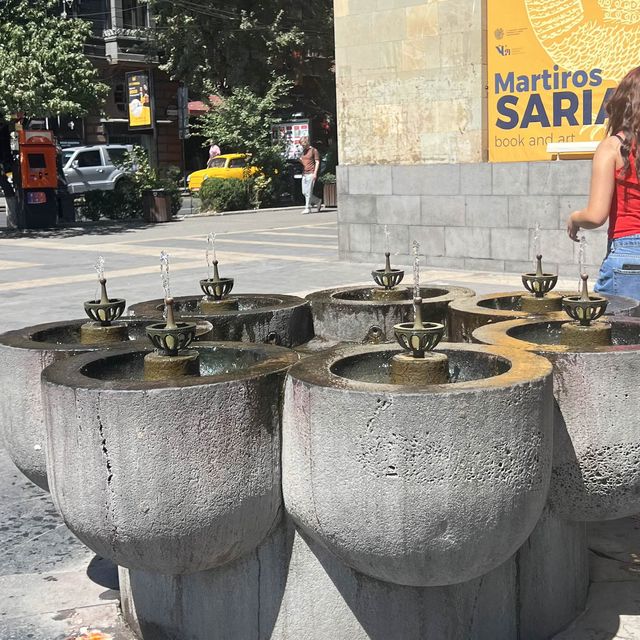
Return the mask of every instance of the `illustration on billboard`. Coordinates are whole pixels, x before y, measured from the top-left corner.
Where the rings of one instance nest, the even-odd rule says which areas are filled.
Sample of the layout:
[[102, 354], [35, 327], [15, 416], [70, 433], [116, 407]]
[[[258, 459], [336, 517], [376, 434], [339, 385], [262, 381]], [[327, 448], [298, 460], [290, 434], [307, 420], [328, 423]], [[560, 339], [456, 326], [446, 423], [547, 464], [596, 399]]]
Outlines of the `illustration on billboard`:
[[548, 143], [569, 143], [601, 140], [606, 130], [606, 102], [619, 82], [638, 62], [640, 55], [640, 3], [627, 0], [518, 0], [488, 0], [488, 73], [489, 159], [496, 162], [542, 160], [550, 159], [547, 149]]
[[127, 73], [127, 92], [128, 110], [129, 128], [152, 128], [152, 104], [149, 79], [148, 73], [144, 72]]

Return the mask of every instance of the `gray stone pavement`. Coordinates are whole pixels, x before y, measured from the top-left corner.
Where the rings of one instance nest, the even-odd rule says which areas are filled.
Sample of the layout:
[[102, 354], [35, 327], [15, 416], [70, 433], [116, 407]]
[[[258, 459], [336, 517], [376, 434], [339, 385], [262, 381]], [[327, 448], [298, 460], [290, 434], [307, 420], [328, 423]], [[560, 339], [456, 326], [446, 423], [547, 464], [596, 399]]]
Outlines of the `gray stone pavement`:
[[[382, 265], [344, 263], [337, 260], [336, 212], [300, 216], [299, 209], [212, 217], [191, 216], [162, 225], [96, 225], [39, 232], [0, 232], [0, 332], [41, 322], [82, 317], [82, 302], [96, 296], [97, 282], [93, 267], [98, 255], [104, 255], [110, 295], [127, 298], [129, 303], [160, 297], [159, 252], [164, 249], [170, 253], [172, 294], [177, 295], [197, 294], [199, 280], [207, 273], [204, 255], [206, 234], [215, 231], [222, 275], [233, 275], [238, 292], [268, 292], [301, 294], [322, 288], [368, 282], [371, 269]], [[4, 451], [0, 449], [0, 640], [80, 638], [93, 628], [118, 640], [131, 640], [131, 636], [117, 616], [117, 579], [113, 567], [96, 557], [70, 534], [53, 507], [49, 496], [31, 484], [15, 469]], [[591, 540], [594, 582], [588, 610], [571, 628], [557, 637], [562, 640], [640, 640], [640, 518], [593, 525]], [[427, 269], [423, 275], [426, 282], [469, 286], [480, 293], [520, 289], [519, 275]], [[574, 282], [563, 282], [562, 288], [572, 288]]]

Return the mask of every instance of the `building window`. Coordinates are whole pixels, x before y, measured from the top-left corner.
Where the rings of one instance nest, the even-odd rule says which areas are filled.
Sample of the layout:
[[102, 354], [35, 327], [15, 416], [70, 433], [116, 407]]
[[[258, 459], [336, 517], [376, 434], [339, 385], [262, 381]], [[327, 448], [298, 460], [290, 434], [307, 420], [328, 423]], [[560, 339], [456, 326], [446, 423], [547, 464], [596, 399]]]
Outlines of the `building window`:
[[115, 105], [118, 111], [125, 112], [126, 108], [126, 93], [125, 86], [123, 83], [115, 84], [113, 91], [113, 96]]
[[122, 5], [123, 27], [126, 29], [138, 29], [148, 27], [148, 14], [147, 5], [142, 3], [138, 0], [123, 0]]
[[92, 25], [92, 31], [94, 35], [100, 35], [104, 29], [110, 27], [110, 12], [106, 0], [83, 0], [78, 3], [73, 3], [73, 8], [74, 16], [89, 21]]

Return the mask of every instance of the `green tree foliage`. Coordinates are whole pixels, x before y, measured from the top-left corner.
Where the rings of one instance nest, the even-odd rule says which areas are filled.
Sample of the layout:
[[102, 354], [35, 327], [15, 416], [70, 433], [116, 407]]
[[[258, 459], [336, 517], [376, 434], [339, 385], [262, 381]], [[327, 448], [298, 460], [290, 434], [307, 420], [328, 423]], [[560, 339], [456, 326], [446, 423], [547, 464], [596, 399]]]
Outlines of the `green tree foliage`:
[[55, 0], [1, 0], [0, 5], [0, 114], [6, 115], [22, 111], [27, 116], [82, 115], [102, 103], [108, 92], [108, 87], [98, 81], [97, 71], [84, 53], [84, 45], [90, 33], [90, 23], [76, 19], [63, 18], [60, 14], [60, 3]]
[[281, 142], [272, 142], [270, 134], [272, 126], [282, 120], [277, 113], [283, 106], [286, 95], [290, 89], [292, 82], [280, 77], [274, 79], [262, 97], [246, 87], [235, 88], [222, 103], [201, 116], [200, 121], [194, 129], [207, 140], [214, 140], [221, 145], [249, 155], [249, 163], [260, 168], [260, 177], [251, 177], [247, 168], [245, 180], [251, 203], [257, 208], [262, 203], [270, 203], [280, 191], [280, 180], [284, 175], [284, 165]]
[[209, 111], [200, 118], [200, 123], [195, 128], [205, 139], [214, 140], [219, 144], [236, 151], [250, 154], [252, 163], [262, 168], [263, 172], [268, 175], [281, 168], [281, 147], [272, 143], [270, 136], [271, 126], [281, 121], [278, 113], [291, 86], [291, 82], [281, 77], [275, 78], [262, 96], [257, 94], [247, 87], [234, 88], [224, 102]]
[[274, 77], [285, 77], [293, 83], [292, 98], [301, 109], [312, 114], [335, 114], [335, 96], [333, 18], [333, 0], [316, 0], [306, 3], [295, 0], [226, 0], [220, 3], [209, 0], [149, 0], [156, 17], [157, 41], [153, 44], [163, 53], [164, 67], [173, 77], [186, 83], [193, 95], [202, 96], [214, 93], [223, 97], [231, 95], [234, 89], [244, 87], [258, 95], [264, 95], [272, 85]]

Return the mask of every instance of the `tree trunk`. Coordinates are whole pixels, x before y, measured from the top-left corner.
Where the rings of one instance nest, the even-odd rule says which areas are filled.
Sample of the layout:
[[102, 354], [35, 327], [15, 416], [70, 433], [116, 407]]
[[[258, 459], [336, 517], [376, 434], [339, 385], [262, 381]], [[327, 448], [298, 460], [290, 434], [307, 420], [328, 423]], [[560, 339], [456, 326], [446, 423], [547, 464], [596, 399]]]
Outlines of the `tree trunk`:
[[12, 228], [17, 228], [17, 222], [18, 204], [15, 191], [12, 186], [7, 177], [0, 166], [0, 187], [5, 198], [7, 210], [7, 227]]
[[14, 229], [18, 227], [18, 204], [17, 199], [14, 195], [13, 197], [6, 197], [7, 215], [7, 228]]
[[10, 171], [13, 163], [13, 156], [10, 144], [10, 131], [8, 122], [2, 122], [2, 116], [0, 116], [0, 188], [6, 200], [7, 212], [7, 227], [12, 228], [17, 228], [17, 220], [18, 204], [15, 191], [5, 172]]

